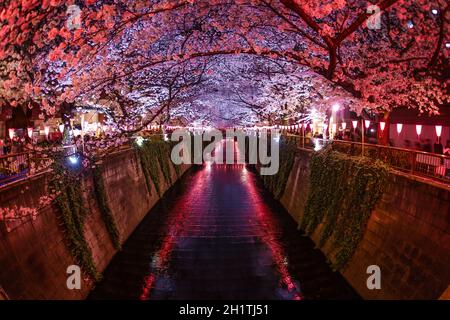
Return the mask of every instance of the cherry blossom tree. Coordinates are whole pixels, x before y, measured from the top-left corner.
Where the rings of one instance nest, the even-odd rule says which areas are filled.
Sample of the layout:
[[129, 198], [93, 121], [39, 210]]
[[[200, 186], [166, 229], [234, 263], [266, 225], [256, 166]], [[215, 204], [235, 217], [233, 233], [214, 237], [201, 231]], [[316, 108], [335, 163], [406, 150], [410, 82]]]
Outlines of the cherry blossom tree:
[[[387, 114], [397, 106], [415, 108], [424, 113], [438, 113], [439, 107], [448, 104], [449, 65], [449, 2], [445, 0], [290, 0], [66, 0], [3, 0], [0, 4], [0, 106], [39, 106], [46, 117], [68, 115], [78, 108], [94, 108], [107, 114], [108, 121], [119, 137], [137, 132], [153, 121], [162, 123], [184, 118], [189, 123], [251, 124], [260, 121], [276, 121], [302, 113], [309, 108], [327, 108], [333, 99], [341, 99], [357, 110], [364, 108]], [[224, 63], [218, 63], [217, 58], [228, 60], [228, 67], [241, 67], [245, 72], [231, 77]], [[275, 72], [264, 70], [264, 65], [268, 63], [290, 68]], [[366, 9], [374, 4], [381, 10], [378, 17]], [[0, 215], [14, 216], [11, 210]], [[380, 18], [379, 24], [372, 25], [373, 20]], [[30, 212], [25, 208], [20, 212]]]
[[[382, 0], [373, 2], [381, 11], [380, 29], [373, 30], [365, 25], [372, 14], [367, 12], [368, 1], [231, 0], [217, 1], [104, 1], [85, 0], [81, 1], [25, 0], [20, 2], [7, 0], [0, 5], [0, 14], [1, 104], [17, 105], [37, 101], [48, 115], [55, 114], [63, 103], [73, 103], [77, 100], [86, 103], [105, 89], [114, 85], [119, 93], [136, 74], [148, 72], [163, 65], [221, 55], [257, 55], [290, 62], [307, 68], [347, 91], [364, 102], [366, 108], [387, 111], [399, 106], [417, 108], [422, 112], [438, 113], [438, 106], [447, 102], [448, 76], [448, 29], [449, 5], [447, 1]], [[74, 17], [68, 6], [78, 6], [80, 17]]]

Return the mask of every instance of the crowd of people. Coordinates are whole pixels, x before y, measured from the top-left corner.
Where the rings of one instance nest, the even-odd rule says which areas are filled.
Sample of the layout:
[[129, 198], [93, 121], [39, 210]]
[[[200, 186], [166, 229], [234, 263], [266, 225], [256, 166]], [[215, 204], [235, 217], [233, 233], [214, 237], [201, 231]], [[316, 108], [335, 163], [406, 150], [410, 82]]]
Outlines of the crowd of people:
[[441, 154], [448, 156], [450, 156], [450, 140], [447, 140], [445, 147], [440, 141], [437, 140], [433, 145], [431, 139], [426, 139], [421, 141], [417, 141], [413, 143], [409, 140], [405, 140], [404, 143], [404, 148], [409, 149], [432, 153]]
[[[439, 141], [441, 140], [436, 140], [434, 144], [432, 143], [431, 139], [425, 139], [412, 143], [409, 139], [404, 140], [404, 142], [402, 146], [395, 145], [394, 140], [391, 139], [389, 142], [389, 146], [394, 147], [401, 147], [407, 149], [420, 151], [450, 156], [450, 140], [447, 140], [445, 146]], [[339, 131], [334, 135], [334, 139], [337, 140], [357, 142], [361, 142], [362, 140], [361, 131], [357, 129], [356, 130], [346, 131]], [[365, 143], [374, 144], [378, 143], [377, 139], [375, 135], [365, 135]], [[316, 138], [323, 139], [323, 134], [316, 132], [313, 136], [312, 132], [308, 131], [305, 135], [306, 138]]]
[[18, 153], [23, 152], [23, 147], [25, 144], [25, 138], [13, 137], [13, 139], [5, 138], [7, 139], [0, 139], [0, 156], [10, 154], [14, 154]]

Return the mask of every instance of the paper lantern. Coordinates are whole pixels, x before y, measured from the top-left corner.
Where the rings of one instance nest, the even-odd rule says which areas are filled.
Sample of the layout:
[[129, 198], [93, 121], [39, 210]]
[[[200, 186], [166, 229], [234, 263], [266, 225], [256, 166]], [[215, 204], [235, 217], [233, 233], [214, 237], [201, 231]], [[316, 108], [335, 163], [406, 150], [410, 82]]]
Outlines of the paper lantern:
[[365, 125], [365, 128], [368, 129], [370, 125], [371, 121], [370, 120], [366, 120], [364, 121]]
[[33, 133], [33, 128], [27, 128], [27, 134], [30, 139], [32, 139]]
[[418, 136], [420, 136], [422, 131], [422, 125], [416, 125], [416, 132]]
[[353, 128], [356, 129], [357, 127], [358, 121], [357, 120], [353, 120], [352, 123]]
[[384, 131], [386, 123], [384, 122], [380, 122], [380, 127], [381, 131]]
[[437, 136], [440, 137], [441, 137], [442, 131], [442, 126], [438, 125], [435, 126]]
[[64, 126], [65, 128], [64, 124], [60, 124], [59, 126], [59, 130], [62, 134], [64, 131]]
[[400, 134], [402, 130], [403, 124], [399, 123], [396, 125], [397, 131], [397, 133]]
[[345, 122], [344, 121], [341, 125], [343, 130], [346, 130], [347, 123]]
[[12, 140], [13, 139], [15, 134], [15, 130], [14, 128], [10, 128], [8, 131], [9, 135], [9, 138]]
[[44, 132], [46, 136], [47, 138], [48, 136], [50, 131], [50, 127], [48, 126], [44, 126]]

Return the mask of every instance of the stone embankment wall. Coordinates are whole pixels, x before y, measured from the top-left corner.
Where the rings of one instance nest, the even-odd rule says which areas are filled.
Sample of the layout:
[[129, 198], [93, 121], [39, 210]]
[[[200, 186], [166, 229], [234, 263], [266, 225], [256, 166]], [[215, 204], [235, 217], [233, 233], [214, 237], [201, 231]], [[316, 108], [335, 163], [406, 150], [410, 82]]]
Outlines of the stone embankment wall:
[[[81, 290], [69, 290], [66, 285], [67, 277], [66, 271], [68, 266], [76, 264], [68, 248], [64, 229], [59, 218], [59, 210], [54, 203], [40, 209], [35, 219], [25, 218], [11, 222], [0, 221], [0, 299], [83, 299], [89, 294], [93, 284], [87, 277], [82, 280]], [[124, 242], [159, 199], [154, 186], [149, 193], [139, 158], [135, 151], [130, 149], [112, 154], [102, 161], [101, 168], [108, 205], [116, 223], [122, 242]], [[100, 273], [104, 270], [117, 251], [113, 245], [100, 212], [97, 201], [93, 193], [93, 182], [92, 177], [82, 180], [84, 205], [88, 212], [84, 225], [84, 235], [89, 245], [96, 268]], [[39, 207], [38, 201], [46, 192], [51, 173], [47, 173], [14, 184], [0, 190], [0, 207]], [[171, 185], [165, 181], [160, 169], [161, 191], [165, 192]], [[177, 180], [176, 172], [171, 164], [170, 169], [173, 183]], [[189, 166], [181, 166], [181, 174], [186, 171]]]
[[[400, 173], [392, 172], [389, 176], [383, 195], [372, 212], [363, 237], [350, 261], [341, 272], [348, 281], [363, 298], [370, 299], [436, 299], [449, 297], [448, 291], [444, 294], [450, 283], [450, 187]], [[296, 221], [301, 223], [308, 195], [309, 181], [309, 167], [311, 151], [299, 150], [282, 197], [281, 202]], [[366, 283], [368, 277], [367, 270], [368, 265], [378, 265], [381, 270], [381, 290], [368, 290]], [[331, 260], [332, 254], [325, 245], [322, 249]], [[319, 243], [319, 232], [315, 232], [312, 237], [315, 242]]]

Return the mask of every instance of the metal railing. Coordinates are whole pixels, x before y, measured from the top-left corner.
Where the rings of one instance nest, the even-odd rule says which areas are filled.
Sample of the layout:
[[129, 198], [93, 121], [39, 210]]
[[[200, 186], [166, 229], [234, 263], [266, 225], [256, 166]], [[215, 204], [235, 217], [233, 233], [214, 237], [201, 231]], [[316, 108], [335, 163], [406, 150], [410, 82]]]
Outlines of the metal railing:
[[44, 154], [36, 152], [22, 152], [18, 153], [10, 154], [0, 156], [0, 187], [10, 183], [47, 170], [51, 164], [51, 160]]
[[450, 184], [450, 157], [439, 154], [425, 152], [417, 150], [406, 149], [388, 146], [373, 144], [339, 140], [328, 140], [317, 138], [309, 138], [301, 136], [296, 136], [292, 135], [287, 138], [294, 139], [298, 145], [307, 149], [320, 150], [326, 145], [330, 145], [332, 149], [353, 156], [365, 156], [373, 159], [381, 160], [397, 170], [414, 175], [425, 177]]
[[[32, 151], [26, 151], [28, 152], [12, 153], [4, 155], [0, 155], [0, 187], [13, 183], [49, 170], [53, 161], [45, 151], [40, 152]], [[132, 148], [132, 139], [115, 146], [106, 147], [102, 147], [95, 150], [96, 158], [100, 159], [109, 154]], [[76, 145], [71, 145], [57, 147], [63, 151], [66, 156], [70, 156], [79, 152]], [[147, 138], [159, 140], [163, 139], [163, 135], [159, 134], [151, 134], [146, 136]]]

